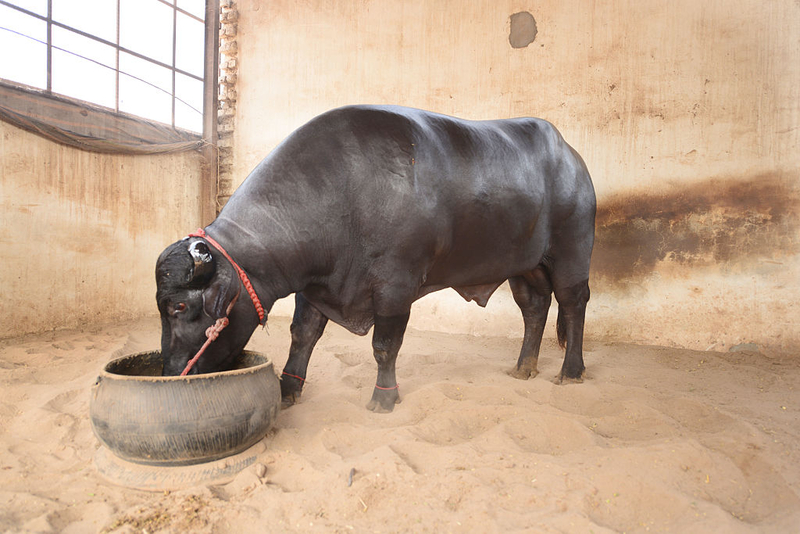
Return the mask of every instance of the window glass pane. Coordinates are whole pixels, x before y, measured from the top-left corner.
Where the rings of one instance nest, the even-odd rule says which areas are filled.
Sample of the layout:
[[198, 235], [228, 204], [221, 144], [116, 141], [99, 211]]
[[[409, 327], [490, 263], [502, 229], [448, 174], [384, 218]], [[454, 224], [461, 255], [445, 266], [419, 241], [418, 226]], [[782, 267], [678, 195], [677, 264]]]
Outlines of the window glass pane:
[[[116, 100], [115, 85], [116, 81], [115, 68], [115, 50], [111, 47], [61, 28], [53, 27], [52, 91], [61, 94], [115, 109]], [[55, 47], [74, 52], [76, 55], [60, 50]]]
[[177, 13], [176, 67], [188, 72], [202, 77], [204, 70], [204, 53], [205, 31], [203, 23], [195, 20], [182, 13]]
[[176, 105], [175, 126], [196, 132], [201, 133], [203, 125], [203, 82], [194, 79], [180, 74], [176, 74]]
[[119, 92], [120, 98], [119, 107], [120, 111], [129, 113], [168, 124], [172, 124], [172, 74], [170, 70], [121, 52], [120, 57], [120, 85]]
[[[6, 0], [11, 4], [16, 5], [22, 8], [35, 13], [45, 16], [47, 15], [47, 0]], [[0, 18], [0, 20], [6, 20], [1, 18]]]
[[53, 0], [53, 20], [62, 23], [111, 42], [116, 42], [116, 1], [110, 0]]
[[[0, 5], [0, 28], [8, 28], [0, 30], [0, 50], [5, 51], [0, 62], [0, 78], [39, 88], [46, 89], [47, 81], [47, 69], [46, 22], [7, 7]], [[38, 42], [27, 37], [45, 42]]]
[[[206, 0], [50, 0], [53, 14], [51, 88], [54, 93], [82, 100], [124, 112], [198, 133], [202, 132], [203, 81], [205, 62], [205, 26], [199, 19], [205, 19]], [[3, 4], [11, 4], [38, 14], [47, 16], [48, 0], [4, 0], [0, 5], [0, 50], [13, 51], [0, 58], [0, 78], [42, 89], [47, 89], [47, 22]], [[191, 75], [183, 75], [127, 53], [75, 32], [80, 31], [111, 43], [117, 42], [117, 22], [119, 18], [119, 46], [163, 64], [173, 66]], [[114, 72], [118, 55], [120, 74]], [[55, 24], [63, 24], [77, 31], [61, 28]], [[176, 11], [173, 5], [184, 11]]]
[[184, 10], [204, 20], [205, 16], [206, 0], [178, 0], [177, 5], [179, 8]]
[[172, 66], [173, 26], [174, 9], [156, 0], [121, 0], [120, 25], [120, 45], [131, 50]]

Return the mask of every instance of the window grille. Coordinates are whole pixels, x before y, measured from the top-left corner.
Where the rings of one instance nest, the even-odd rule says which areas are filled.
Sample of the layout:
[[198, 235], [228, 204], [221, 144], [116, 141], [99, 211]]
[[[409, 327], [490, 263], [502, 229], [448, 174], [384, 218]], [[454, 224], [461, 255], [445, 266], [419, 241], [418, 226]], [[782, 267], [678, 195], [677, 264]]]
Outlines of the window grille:
[[122, 114], [129, 114], [197, 133], [203, 133], [203, 113], [206, 95], [204, 80], [215, 75], [207, 72], [206, 21], [206, 0], [0, 0], [0, 49], [5, 51], [0, 66], [0, 79], [54, 96], [59, 95], [88, 102]]

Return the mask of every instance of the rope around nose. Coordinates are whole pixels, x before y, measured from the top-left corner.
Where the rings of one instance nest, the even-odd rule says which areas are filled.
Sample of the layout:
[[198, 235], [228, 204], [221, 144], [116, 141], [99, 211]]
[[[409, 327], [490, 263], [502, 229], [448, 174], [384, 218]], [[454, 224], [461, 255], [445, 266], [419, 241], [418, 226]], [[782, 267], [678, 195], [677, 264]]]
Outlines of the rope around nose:
[[[260, 324], [266, 325], [266, 314], [249, 278], [245, 272], [232, 258], [218, 242], [206, 234], [204, 229], [201, 228], [196, 231], [189, 234], [189, 237], [199, 237], [204, 239], [221, 253], [229, 261], [236, 271], [241, 281], [252, 301], [258, 315]], [[210, 326], [205, 333], [207, 339], [194, 357], [188, 361], [186, 366], [180, 376], [186, 376], [196, 363], [209, 345], [218, 338], [222, 330], [229, 324], [228, 316], [241, 292], [238, 291], [236, 295], [228, 306], [226, 312], [226, 316], [217, 319], [214, 325]]]
[[199, 359], [208, 346], [214, 341], [215, 341], [221, 332], [229, 323], [229, 319], [227, 317], [223, 317], [216, 320], [215, 324], [206, 329], [205, 336], [206, 334], [207, 339], [194, 357], [188, 361], [186, 366], [180, 376], [186, 376]]
[[199, 359], [202, 354], [211, 343], [218, 338], [221, 332], [229, 323], [228, 315], [229, 315], [240, 295], [241, 291], [239, 291], [230, 302], [226, 310], [226, 316], [217, 319], [213, 325], [206, 329], [205, 334], [207, 339], [193, 358], [187, 362], [187, 364], [180, 376], [186, 376]]

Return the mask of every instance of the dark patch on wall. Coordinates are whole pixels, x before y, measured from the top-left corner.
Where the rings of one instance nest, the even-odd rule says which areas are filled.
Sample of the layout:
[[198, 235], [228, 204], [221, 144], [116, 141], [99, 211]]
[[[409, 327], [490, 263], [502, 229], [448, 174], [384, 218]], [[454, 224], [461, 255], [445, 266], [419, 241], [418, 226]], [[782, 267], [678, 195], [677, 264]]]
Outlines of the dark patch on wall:
[[524, 48], [534, 41], [538, 32], [536, 22], [531, 13], [524, 11], [510, 15], [510, 25], [509, 42], [513, 48]]
[[598, 206], [595, 247], [592, 259], [592, 276], [597, 281], [624, 285], [652, 273], [659, 261], [671, 261], [688, 268], [718, 264], [734, 264], [755, 259], [779, 263], [781, 257], [800, 252], [800, 195], [795, 180], [787, 180], [777, 176], [763, 175], [744, 180], [715, 179], [659, 194], [633, 194], [610, 198]]

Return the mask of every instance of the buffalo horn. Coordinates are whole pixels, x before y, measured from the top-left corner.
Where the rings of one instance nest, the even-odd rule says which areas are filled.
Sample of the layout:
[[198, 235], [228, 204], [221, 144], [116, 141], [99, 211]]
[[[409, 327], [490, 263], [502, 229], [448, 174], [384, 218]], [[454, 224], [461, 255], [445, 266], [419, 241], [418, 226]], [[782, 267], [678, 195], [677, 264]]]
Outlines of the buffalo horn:
[[215, 274], [215, 262], [206, 243], [202, 241], [195, 241], [189, 245], [188, 251], [192, 258], [193, 262], [192, 268], [187, 277], [187, 282], [189, 285], [196, 286], [204, 285]]

